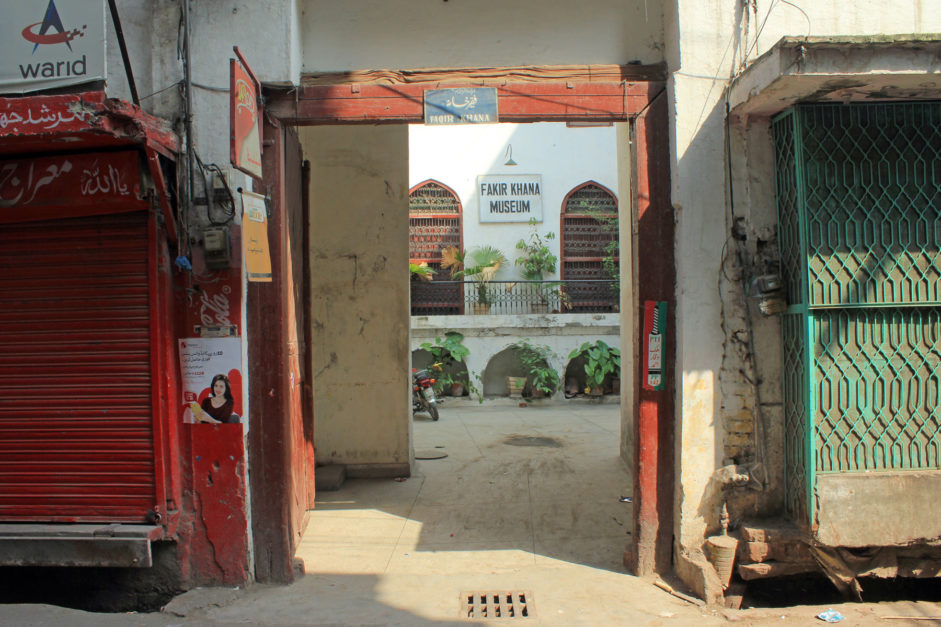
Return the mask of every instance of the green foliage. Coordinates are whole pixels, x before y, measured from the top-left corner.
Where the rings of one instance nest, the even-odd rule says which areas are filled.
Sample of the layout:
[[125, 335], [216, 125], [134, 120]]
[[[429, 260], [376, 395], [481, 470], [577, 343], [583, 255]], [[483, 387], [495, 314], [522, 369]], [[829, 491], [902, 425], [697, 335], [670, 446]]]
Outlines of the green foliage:
[[419, 346], [430, 353], [434, 361], [441, 364], [446, 367], [456, 363], [462, 363], [464, 359], [469, 353], [469, 349], [463, 345], [464, 335], [455, 331], [450, 331], [445, 333], [444, 338], [435, 337], [435, 344], [426, 341]]
[[409, 262], [409, 268], [410, 274], [423, 280], [430, 281], [434, 275], [434, 269], [430, 267], [425, 263], [417, 264]]
[[558, 389], [561, 377], [558, 372], [549, 365], [549, 361], [556, 356], [549, 346], [531, 344], [528, 339], [523, 339], [511, 345], [526, 370], [530, 385], [532, 390], [539, 390], [549, 396]]
[[523, 268], [523, 277], [528, 280], [543, 280], [543, 273], [556, 273], [558, 258], [544, 242], [555, 239], [555, 233], [549, 232], [544, 236], [540, 236], [536, 227], [537, 223], [534, 218], [528, 222], [532, 228], [529, 240], [521, 239], [516, 243], [516, 248], [524, 253], [516, 259], [515, 264]]
[[614, 235], [613, 240], [608, 242], [604, 247], [604, 255], [602, 258], [602, 265], [605, 270], [615, 281], [615, 293], [619, 288], [620, 270], [618, 261], [619, 253], [619, 219], [617, 215], [604, 214], [596, 210], [587, 211], [587, 214], [596, 220], [601, 226], [603, 232]]
[[598, 340], [594, 343], [586, 342], [570, 353], [569, 359], [573, 359], [581, 355], [585, 355], [586, 359], [584, 368], [586, 376], [586, 384], [593, 388], [601, 388], [604, 384], [609, 375], [615, 378], [620, 378], [621, 366], [621, 354], [619, 348], [609, 347], [604, 341]]
[[[475, 281], [479, 304], [490, 304], [488, 285], [506, 259], [502, 252], [491, 246], [482, 246], [467, 252], [463, 252], [453, 246], [442, 250], [442, 267], [450, 269], [452, 278], [456, 279], [469, 278]], [[472, 265], [468, 265], [468, 261], [473, 262]]]
[[473, 386], [468, 379], [466, 372], [460, 373], [454, 373], [457, 364], [462, 364], [470, 351], [463, 343], [464, 335], [455, 331], [450, 331], [445, 333], [443, 338], [435, 337], [435, 343], [425, 342], [420, 345], [421, 349], [425, 350], [431, 354], [433, 363], [430, 368], [434, 374], [436, 391], [440, 393], [453, 383], [463, 383], [469, 390], [473, 391]]

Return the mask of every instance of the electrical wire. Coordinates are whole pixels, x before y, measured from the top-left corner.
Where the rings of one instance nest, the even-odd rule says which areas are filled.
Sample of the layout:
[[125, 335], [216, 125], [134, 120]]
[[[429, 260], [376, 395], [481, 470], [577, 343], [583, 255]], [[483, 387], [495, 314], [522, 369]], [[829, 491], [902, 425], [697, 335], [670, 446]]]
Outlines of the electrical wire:
[[164, 88], [147, 95], [139, 98], [140, 102], [160, 94], [176, 87], [180, 87], [184, 81], [180, 80]]
[[[215, 226], [221, 226], [229, 223], [235, 218], [235, 199], [226, 177], [222, 169], [215, 163], [204, 164], [197, 153], [194, 150], [194, 156], [196, 164], [202, 175], [204, 190], [207, 202], [207, 218], [210, 223]], [[217, 175], [221, 180], [228, 199], [228, 208], [225, 212], [225, 219], [220, 221], [215, 219], [210, 210], [212, 204], [210, 199], [212, 194], [214, 194], [214, 189], [211, 182], [213, 175]]]
[[199, 84], [201, 83], [192, 82], [192, 86], [205, 90], [215, 92], [227, 93], [231, 90], [227, 87], [216, 87], [207, 85]]

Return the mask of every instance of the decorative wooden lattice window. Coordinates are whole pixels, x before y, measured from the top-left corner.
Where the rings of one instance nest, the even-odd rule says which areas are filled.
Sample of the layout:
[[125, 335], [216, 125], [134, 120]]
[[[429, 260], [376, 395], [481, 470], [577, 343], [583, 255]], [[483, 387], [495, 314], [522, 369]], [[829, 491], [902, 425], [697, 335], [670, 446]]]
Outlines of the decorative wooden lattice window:
[[[451, 280], [450, 275], [441, 269], [440, 259], [442, 250], [450, 246], [462, 247], [461, 228], [461, 204], [455, 192], [437, 181], [426, 181], [412, 188], [409, 194], [409, 258], [412, 263], [425, 263], [435, 271], [432, 283]], [[412, 315], [461, 313], [461, 292], [458, 286], [435, 286], [421, 280], [412, 284]]]
[[618, 242], [618, 203], [614, 193], [592, 180], [573, 189], [564, 200], [561, 219], [562, 245], [562, 280], [590, 280], [599, 282], [591, 284], [570, 284], [566, 288], [573, 301], [573, 311], [615, 311], [618, 300], [616, 282], [619, 257]]

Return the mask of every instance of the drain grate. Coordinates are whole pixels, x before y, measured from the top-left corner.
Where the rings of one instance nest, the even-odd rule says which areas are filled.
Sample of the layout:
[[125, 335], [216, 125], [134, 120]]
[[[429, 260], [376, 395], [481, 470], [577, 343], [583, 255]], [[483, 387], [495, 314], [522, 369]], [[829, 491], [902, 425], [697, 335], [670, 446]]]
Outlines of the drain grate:
[[462, 614], [465, 618], [494, 619], [527, 618], [534, 616], [534, 611], [531, 593], [518, 591], [498, 591], [478, 592], [461, 592]]

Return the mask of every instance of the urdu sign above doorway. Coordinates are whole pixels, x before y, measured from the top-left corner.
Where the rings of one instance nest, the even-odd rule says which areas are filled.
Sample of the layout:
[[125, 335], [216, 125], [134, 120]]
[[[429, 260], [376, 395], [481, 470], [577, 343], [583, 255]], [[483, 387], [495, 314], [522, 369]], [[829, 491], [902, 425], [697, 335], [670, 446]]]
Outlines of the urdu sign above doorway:
[[498, 123], [498, 117], [497, 92], [496, 88], [450, 88], [452, 89], [428, 90], [424, 91], [424, 124], [431, 125]]

